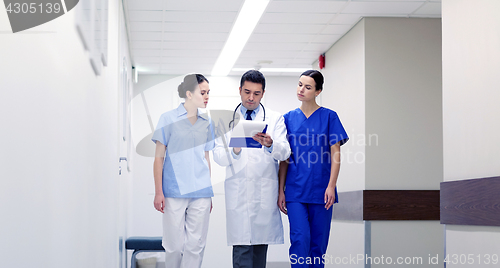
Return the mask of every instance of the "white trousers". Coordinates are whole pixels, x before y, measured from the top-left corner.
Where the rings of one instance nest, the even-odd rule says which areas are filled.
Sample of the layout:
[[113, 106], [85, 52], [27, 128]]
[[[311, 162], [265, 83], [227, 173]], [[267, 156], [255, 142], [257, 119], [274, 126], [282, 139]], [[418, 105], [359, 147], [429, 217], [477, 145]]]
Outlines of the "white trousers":
[[165, 198], [165, 207], [163, 217], [163, 237], [162, 244], [166, 252], [165, 263], [166, 268], [192, 268], [201, 267], [207, 237], [211, 204], [211, 198]]

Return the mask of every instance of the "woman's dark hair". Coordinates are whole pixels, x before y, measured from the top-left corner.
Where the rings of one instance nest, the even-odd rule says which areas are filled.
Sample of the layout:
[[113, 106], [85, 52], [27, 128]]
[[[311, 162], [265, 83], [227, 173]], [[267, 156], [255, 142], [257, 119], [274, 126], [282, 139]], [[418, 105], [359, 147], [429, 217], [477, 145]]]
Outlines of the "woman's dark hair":
[[241, 78], [240, 83], [240, 87], [243, 87], [244, 82], [247, 81], [255, 83], [260, 84], [262, 85], [262, 89], [264, 92], [265, 88], [265, 78], [263, 74], [260, 71], [256, 70], [250, 70], [246, 72], [245, 72]]
[[185, 76], [183, 81], [178, 87], [178, 93], [180, 98], [186, 98], [186, 93], [187, 91], [194, 92], [195, 89], [197, 85], [203, 83], [205, 80], [208, 84], [210, 82], [201, 74], [190, 74]]
[[303, 76], [307, 76], [313, 78], [316, 84], [316, 90], [322, 90], [323, 88], [324, 78], [320, 71], [314, 70], [307, 70], [300, 75]]

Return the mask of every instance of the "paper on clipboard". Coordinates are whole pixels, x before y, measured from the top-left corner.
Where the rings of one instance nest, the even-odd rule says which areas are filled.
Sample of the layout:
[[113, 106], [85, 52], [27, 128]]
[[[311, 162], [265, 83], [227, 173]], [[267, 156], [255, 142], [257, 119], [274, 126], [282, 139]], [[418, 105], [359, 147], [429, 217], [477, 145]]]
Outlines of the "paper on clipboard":
[[258, 148], [262, 148], [262, 146], [259, 142], [255, 141], [252, 137], [259, 132], [266, 133], [267, 128], [267, 124], [265, 122], [261, 121], [240, 120], [237, 124], [232, 131], [231, 138], [229, 145], [229, 147], [237, 147]]

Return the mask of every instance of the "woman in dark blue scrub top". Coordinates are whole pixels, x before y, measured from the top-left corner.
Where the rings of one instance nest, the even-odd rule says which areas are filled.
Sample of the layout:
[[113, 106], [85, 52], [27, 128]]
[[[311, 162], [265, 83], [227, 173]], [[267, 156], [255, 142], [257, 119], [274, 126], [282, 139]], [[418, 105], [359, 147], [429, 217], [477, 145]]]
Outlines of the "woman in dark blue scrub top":
[[281, 211], [289, 216], [291, 246], [289, 250], [289, 256], [292, 267], [324, 267], [323, 256], [326, 252], [329, 236], [332, 213], [331, 205], [338, 202], [336, 185], [340, 167], [340, 146], [348, 141], [348, 137], [342, 125], [336, 112], [320, 106], [316, 103], [316, 98], [322, 91], [324, 78], [320, 72], [315, 70], [309, 70], [301, 74], [298, 84], [297, 91], [298, 98], [302, 103], [301, 107], [291, 111], [284, 115], [290, 145], [292, 153], [288, 161], [281, 161], [279, 172], [279, 192], [278, 205]]

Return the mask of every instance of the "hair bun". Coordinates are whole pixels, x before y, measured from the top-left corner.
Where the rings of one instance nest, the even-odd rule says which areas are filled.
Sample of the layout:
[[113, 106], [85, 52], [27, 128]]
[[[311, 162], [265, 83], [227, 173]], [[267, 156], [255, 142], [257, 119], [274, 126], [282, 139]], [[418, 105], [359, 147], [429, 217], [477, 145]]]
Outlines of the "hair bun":
[[186, 98], [187, 96], [187, 91], [194, 92], [194, 91], [197, 87], [197, 85], [203, 83], [201, 82], [206, 81], [208, 84], [208, 81], [203, 75], [199, 74], [189, 74], [184, 77], [184, 79], [178, 87], [178, 93], [180, 98]]
[[180, 82], [182, 83], [178, 86], [178, 93], [180, 98], [186, 98], [186, 90], [184, 86], [184, 82]]

